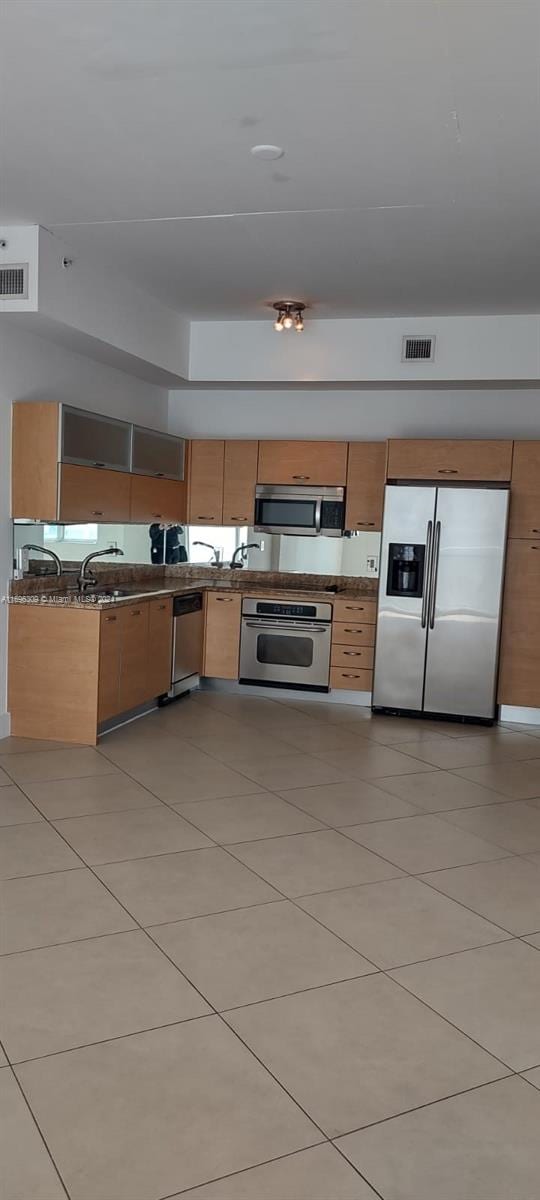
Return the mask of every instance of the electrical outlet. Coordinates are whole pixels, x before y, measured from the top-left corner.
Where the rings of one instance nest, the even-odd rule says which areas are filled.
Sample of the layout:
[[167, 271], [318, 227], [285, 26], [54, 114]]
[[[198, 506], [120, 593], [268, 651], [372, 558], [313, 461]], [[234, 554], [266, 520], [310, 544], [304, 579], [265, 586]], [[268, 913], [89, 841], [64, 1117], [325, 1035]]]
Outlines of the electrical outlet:
[[368, 575], [378, 575], [379, 561], [379, 556], [368, 556], [366, 560], [366, 564], [367, 570]]

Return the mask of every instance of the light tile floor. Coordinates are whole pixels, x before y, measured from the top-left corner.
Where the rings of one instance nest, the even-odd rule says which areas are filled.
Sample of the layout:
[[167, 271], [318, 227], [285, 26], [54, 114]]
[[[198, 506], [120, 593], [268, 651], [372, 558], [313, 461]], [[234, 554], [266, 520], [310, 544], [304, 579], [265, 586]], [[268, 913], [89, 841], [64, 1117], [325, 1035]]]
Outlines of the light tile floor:
[[105, 737], [96, 750], [11, 738], [0, 741], [0, 1195], [14, 1200], [325, 1200], [535, 1200], [540, 1193], [540, 731], [521, 726], [485, 728], [386, 718], [347, 706], [200, 692]]

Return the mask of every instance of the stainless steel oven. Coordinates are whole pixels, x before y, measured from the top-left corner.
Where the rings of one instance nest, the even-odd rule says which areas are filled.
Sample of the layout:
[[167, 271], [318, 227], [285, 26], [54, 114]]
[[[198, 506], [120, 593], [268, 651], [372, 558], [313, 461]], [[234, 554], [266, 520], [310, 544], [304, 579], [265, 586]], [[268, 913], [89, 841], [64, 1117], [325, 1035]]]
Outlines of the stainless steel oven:
[[311, 487], [296, 485], [257, 485], [256, 490], [255, 519], [255, 532], [262, 532], [309, 536], [328, 536], [341, 537], [344, 527], [345, 505], [345, 491], [343, 487]]
[[328, 691], [329, 677], [332, 608], [329, 603], [304, 603], [247, 598], [243, 600], [240, 660], [240, 683], [323, 691]]

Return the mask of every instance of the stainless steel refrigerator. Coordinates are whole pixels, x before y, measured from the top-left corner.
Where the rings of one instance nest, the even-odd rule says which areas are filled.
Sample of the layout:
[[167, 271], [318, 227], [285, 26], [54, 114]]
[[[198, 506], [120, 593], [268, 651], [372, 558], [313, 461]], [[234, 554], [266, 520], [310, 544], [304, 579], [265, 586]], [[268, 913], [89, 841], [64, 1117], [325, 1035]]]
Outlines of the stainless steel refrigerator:
[[490, 721], [495, 717], [498, 651], [509, 492], [499, 487], [422, 486], [388, 485], [385, 493], [373, 695], [373, 709], [459, 717]]

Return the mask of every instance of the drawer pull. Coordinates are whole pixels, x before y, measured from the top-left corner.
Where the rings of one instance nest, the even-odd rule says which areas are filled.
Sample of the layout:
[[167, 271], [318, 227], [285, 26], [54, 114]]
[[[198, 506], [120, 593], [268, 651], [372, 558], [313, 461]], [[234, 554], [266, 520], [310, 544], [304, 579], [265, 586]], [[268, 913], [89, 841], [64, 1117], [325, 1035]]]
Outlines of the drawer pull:
[[103, 515], [103, 510], [92, 510], [92, 515]]
[[302, 481], [311, 479], [310, 478], [310, 476], [306, 475], [298, 474], [296, 474], [292, 476], [293, 479]]
[[363, 526], [374, 527], [376, 522], [372, 521], [367, 522], [365, 521], [357, 521], [356, 524], [358, 526]]
[[135, 610], [132, 610], [130, 615], [137, 616], [141, 615], [141, 610], [139, 609]]
[[358, 674], [342, 672], [342, 677], [345, 678], [357, 679], [361, 677]]
[[346, 628], [345, 627], [344, 632], [350, 634], [362, 634], [363, 630], [359, 628]]
[[237, 516], [231, 515], [230, 519], [233, 521], [240, 521], [247, 522], [248, 520], [249, 519], [245, 516]]
[[215, 516], [207, 516], [199, 514], [196, 519], [198, 520], [213, 521], [215, 520]]
[[115, 622], [117, 619], [116, 615], [107, 615], [104, 619], [108, 622]]
[[454, 475], [459, 473], [458, 469], [448, 468], [442, 468], [437, 470], [439, 474], [448, 475]]
[[162, 516], [162, 514], [160, 513], [153, 513], [153, 516], [156, 518], [161, 518]]
[[221, 597], [217, 596], [219, 597], [215, 597], [216, 601], [219, 602], [232, 602], [233, 598], [234, 597]]
[[362, 605], [354, 605], [348, 604], [350, 605], [345, 605], [345, 608], [349, 611], [364, 611], [364, 606]]
[[343, 651], [344, 656], [354, 656], [358, 657], [362, 656], [362, 652], [360, 651]]
[[540, 533], [540, 529], [533, 528], [532, 531], [534, 534], [538, 534]]

